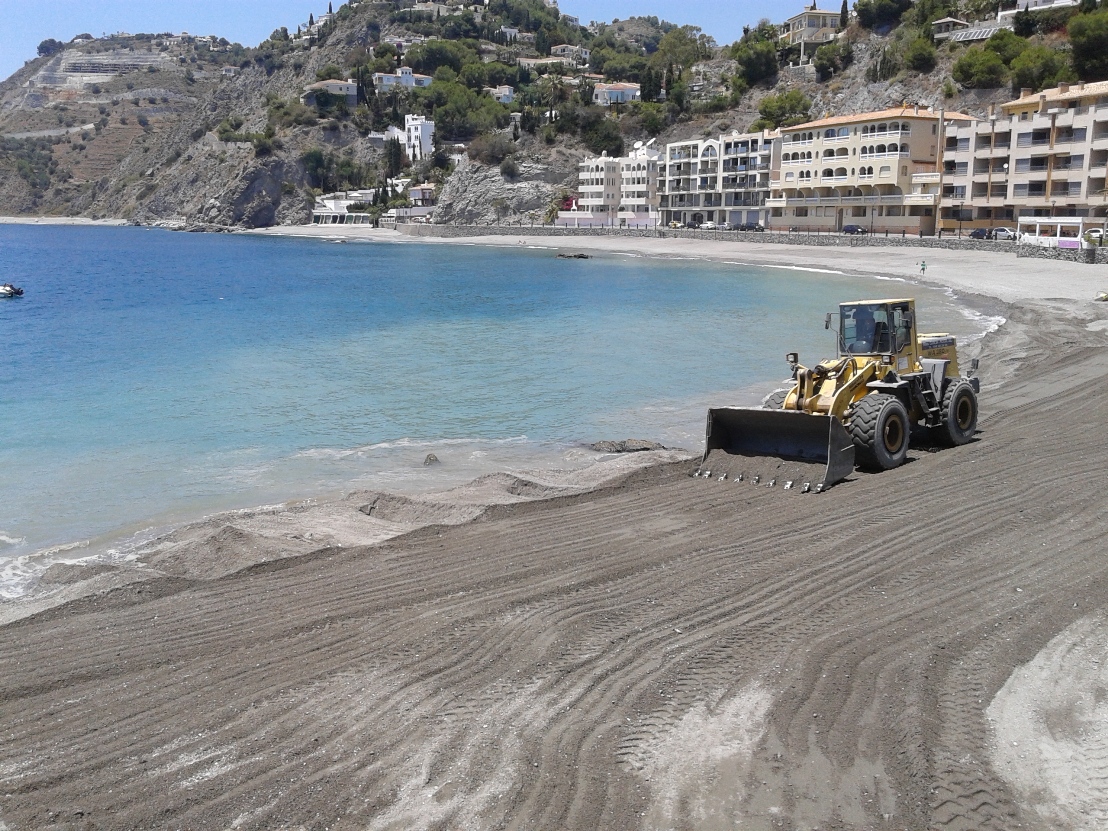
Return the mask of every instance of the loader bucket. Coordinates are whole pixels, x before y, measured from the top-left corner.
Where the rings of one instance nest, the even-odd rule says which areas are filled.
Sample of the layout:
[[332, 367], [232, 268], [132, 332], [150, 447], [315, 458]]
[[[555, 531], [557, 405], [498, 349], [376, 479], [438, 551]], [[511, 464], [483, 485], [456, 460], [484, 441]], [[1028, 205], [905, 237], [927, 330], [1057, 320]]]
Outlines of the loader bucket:
[[708, 411], [706, 437], [705, 460], [713, 450], [720, 449], [730, 454], [752, 457], [769, 457], [823, 465], [822, 483], [826, 488], [853, 473], [856, 450], [849, 435], [837, 417], [826, 415], [814, 415], [796, 411], [753, 408], [713, 408]]

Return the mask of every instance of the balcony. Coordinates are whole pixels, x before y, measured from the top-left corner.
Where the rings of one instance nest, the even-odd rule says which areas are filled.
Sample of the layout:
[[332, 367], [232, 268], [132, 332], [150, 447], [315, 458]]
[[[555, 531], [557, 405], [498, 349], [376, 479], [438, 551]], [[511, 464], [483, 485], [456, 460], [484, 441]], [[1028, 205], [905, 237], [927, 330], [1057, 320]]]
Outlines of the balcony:
[[913, 193], [911, 194], [905, 194], [899, 198], [904, 206], [933, 206], [938, 203], [938, 194], [931, 194]]
[[862, 161], [870, 160], [892, 158], [909, 158], [909, 152], [895, 152], [873, 153], [864, 153], [865, 152], [859, 154]]
[[936, 172], [913, 173], [911, 180], [913, 185], [939, 184], [941, 178], [941, 174]]

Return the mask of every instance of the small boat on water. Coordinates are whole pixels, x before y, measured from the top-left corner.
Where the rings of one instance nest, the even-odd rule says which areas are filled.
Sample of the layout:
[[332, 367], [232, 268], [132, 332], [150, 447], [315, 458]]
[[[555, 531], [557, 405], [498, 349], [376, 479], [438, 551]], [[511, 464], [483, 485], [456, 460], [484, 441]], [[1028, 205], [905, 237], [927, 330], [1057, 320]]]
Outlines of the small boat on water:
[[19, 297], [24, 294], [24, 290], [9, 283], [0, 284], [0, 298], [7, 297]]

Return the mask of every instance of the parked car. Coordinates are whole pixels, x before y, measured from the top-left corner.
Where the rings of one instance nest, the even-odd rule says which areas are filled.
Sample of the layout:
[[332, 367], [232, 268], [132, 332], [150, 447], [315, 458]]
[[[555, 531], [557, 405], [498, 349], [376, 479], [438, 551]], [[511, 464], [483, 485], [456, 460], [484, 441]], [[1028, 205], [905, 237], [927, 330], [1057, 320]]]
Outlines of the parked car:
[[1017, 231], [1013, 229], [1002, 227], [992, 229], [991, 234], [992, 239], [1000, 241], [1015, 241], [1019, 239], [1019, 235]]
[[726, 231], [733, 231], [738, 229], [738, 226], [732, 223], [724, 222], [719, 225], [719, 230]]
[[868, 233], [868, 229], [863, 226], [852, 224], [842, 226], [842, 233], [850, 235], [863, 235]]
[[984, 240], [990, 238], [990, 229], [984, 228], [975, 228], [968, 235], [970, 239]]
[[695, 222], [688, 222], [684, 227], [688, 229], [692, 229], [694, 230], [699, 229], [702, 227], [701, 223]]
[[1103, 229], [1097, 228], [1093, 228], [1086, 231], [1083, 236], [1085, 242], [1094, 245], [1104, 245], [1108, 236]]
[[699, 226], [701, 230], [720, 230], [719, 226], [713, 221], [708, 221]]
[[759, 223], [744, 223], [736, 226], [736, 230], [752, 232], [764, 232], [765, 228]]
[[685, 227], [683, 224], [677, 221], [671, 221], [668, 227], [671, 229], [681, 229]]

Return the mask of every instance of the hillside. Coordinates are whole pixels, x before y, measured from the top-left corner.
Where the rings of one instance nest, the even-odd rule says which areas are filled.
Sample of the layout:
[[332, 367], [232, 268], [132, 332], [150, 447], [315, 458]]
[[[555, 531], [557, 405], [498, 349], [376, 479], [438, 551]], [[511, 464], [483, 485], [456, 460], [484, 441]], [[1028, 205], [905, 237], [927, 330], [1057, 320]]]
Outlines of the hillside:
[[[858, 0], [851, 24], [838, 41], [817, 51], [814, 67], [789, 68], [800, 59], [799, 48], [777, 39], [777, 28], [762, 20], [734, 45], [721, 47], [700, 30], [644, 17], [584, 29], [537, 0], [494, 0], [488, 7], [379, 1], [345, 5], [293, 31], [282, 26], [253, 49], [215, 37], [140, 35], [44, 43], [43, 54], [0, 85], [0, 195], [7, 213], [114, 217], [149, 223], [252, 227], [306, 222], [316, 193], [372, 186], [399, 172], [405, 161], [387, 156], [382, 132], [411, 112], [435, 118], [439, 150], [407, 171], [415, 180], [446, 184], [437, 221], [479, 221], [507, 217], [539, 219], [576, 183], [576, 162], [605, 150], [614, 156], [637, 140], [656, 138], [661, 143], [761, 124], [775, 127], [811, 117], [879, 109], [905, 102], [984, 115], [990, 104], [1012, 98], [1012, 87], [1037, 87], [1105, 72], [1066, 36], [1077, 8], [1061, 14], [1018, 17], [1017, 34], [987, 45], [932, 42], [930, 22], [952, 14], [971, 22], [995, 17], [995, 3], [945, 0]], [[591, 77], [578, 81], [538, 65], [533, 71], [516, 67], [518, 57], [542, 58], [557, 42], [589, 47], [591, 71], [609, 81], [636, 81], [656, 103], [637, 103], [607, 110], [591, 106]], [[323, 78], [358, 78], [359, 106], [320, 96], [306, 107], [298, 100], [306, 85]], [[402, 63], [435, 78], [427, 88], [379, 94], [372, 87], [373, 72], [391, 72]], [[515, 88], [515, 101], [502, 106], [481, 90], [502, 83]], [[792, 90], [807, 107], [780, 109], [781, 95]], [[461, 143], [473, 159], [457, 165]], [[1080, 19], [1108, 20], [1108, 12], [1095, 12]]]

